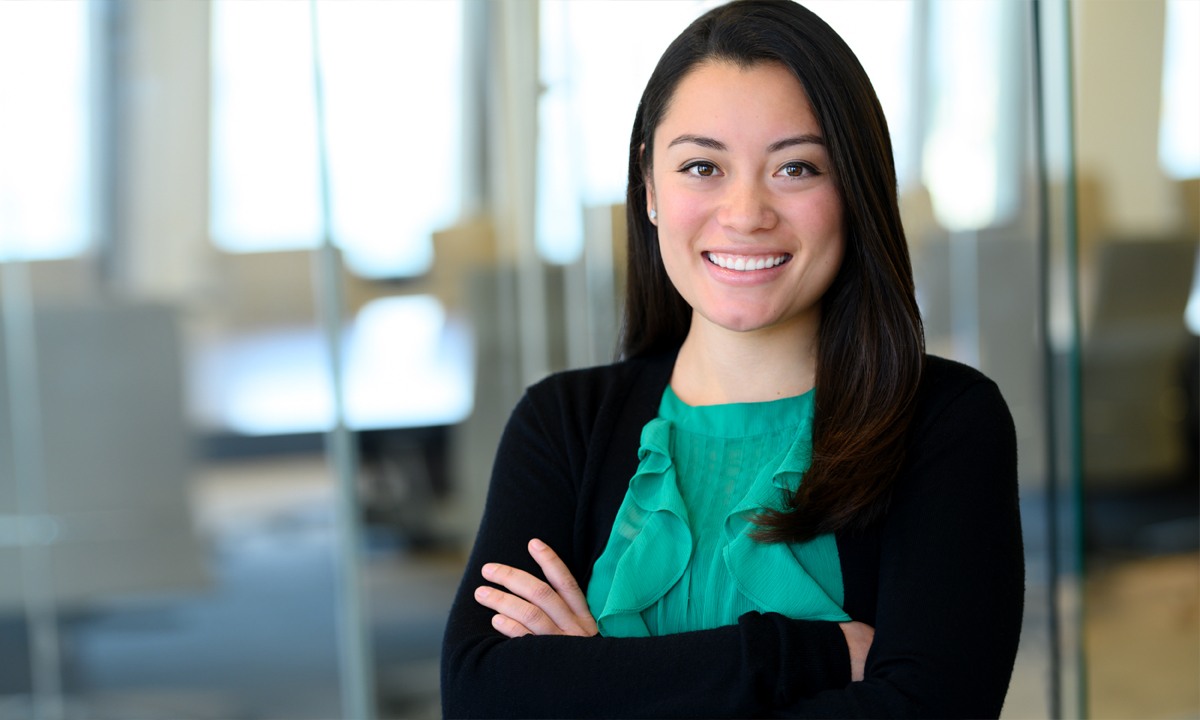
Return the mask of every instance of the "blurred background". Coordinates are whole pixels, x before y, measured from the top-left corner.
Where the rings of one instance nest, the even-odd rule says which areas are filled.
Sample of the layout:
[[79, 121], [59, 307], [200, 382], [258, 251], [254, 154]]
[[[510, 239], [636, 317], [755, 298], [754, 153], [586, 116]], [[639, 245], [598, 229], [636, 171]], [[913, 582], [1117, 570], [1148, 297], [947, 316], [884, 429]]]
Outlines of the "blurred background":
[[[658, 56], [679, 30], [714, 3], [497, 0], [286, 2], [98, 0], [0, 3], [0, 718], [223, 718], [438, 717], [438, 658], [444, 621], [480, 516], [494, 450], [505, 419], [527, 385], [554, 371], [612, 361], [623, 293], [626, 144], [637, 100]], [[888, 114], [929, 351], [975, 365], [998, 382], [1017, 421], [1028, 590], [1022, 642], [1005, 717], [1200, 717], [1200, 555], [1197, 382], [1200, 365], [1200, 0], [844, 1], [809, 3], [856, 49]]]

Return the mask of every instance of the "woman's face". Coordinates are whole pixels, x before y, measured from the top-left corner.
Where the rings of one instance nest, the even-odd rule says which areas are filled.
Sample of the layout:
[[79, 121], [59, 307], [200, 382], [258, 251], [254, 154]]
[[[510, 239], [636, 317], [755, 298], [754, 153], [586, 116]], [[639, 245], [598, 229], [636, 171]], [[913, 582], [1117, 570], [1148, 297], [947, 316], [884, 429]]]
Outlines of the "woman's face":
[[652, 174], [647, 186], [649, 208], [655, 210], [661, 254], [671, 282], [694, 311], [693, 323], [708, 322], [729, 330], [744, 332], [802, 323], [816, 329], [821, 298], [833, 280], [843, 258], [842, 206], [817, 122], [803, 88], [791, 72], [779, 64], [761, 64], [746, 70], [726, 63], [704, 63], [692, 71], [679, 84], [653, 139]]

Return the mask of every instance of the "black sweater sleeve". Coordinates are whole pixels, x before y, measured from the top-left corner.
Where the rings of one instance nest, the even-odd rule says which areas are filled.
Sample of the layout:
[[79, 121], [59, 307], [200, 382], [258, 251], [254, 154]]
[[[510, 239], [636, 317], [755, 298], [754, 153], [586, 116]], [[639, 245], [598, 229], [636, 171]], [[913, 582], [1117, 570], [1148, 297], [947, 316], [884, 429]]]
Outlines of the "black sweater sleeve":
[[849, 682], [849, 658], [844, 637], [836, 623], [796, 621], [773, 614], [748, 613], [734, 626], [651, 638], [505, 637], [491, 627], [492, 611], [474, 602], [473, 590], [483, 583], [481, 569], [485, 562], [502, 562], [542, 576], [526, 549], [529, 538], [538, 537], [559, 553], [577, 579], [587, 577], [589, 568], [573, 565], [572, 558], [589, 555], [577, 548], [577, 514], [586, 511], [577, 505], [580, 444], [561, 440], [577, 430], [568, 411], [534, 388], [517, 406], [502, 437], [481, 528], [448, 620], [442, 659], [442, 707], [445, 717], [757, 717], [801, 697]]

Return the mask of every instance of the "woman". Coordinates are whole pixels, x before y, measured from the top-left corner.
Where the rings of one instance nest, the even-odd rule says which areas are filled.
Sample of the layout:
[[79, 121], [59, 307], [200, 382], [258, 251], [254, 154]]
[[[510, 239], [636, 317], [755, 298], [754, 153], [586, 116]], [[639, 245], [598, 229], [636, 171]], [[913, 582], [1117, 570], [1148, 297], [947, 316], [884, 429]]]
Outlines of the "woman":
[[693, 23], [664, 53], [641, 99], [631, 138], [627, 206], [630, 252], [622, 363], [554, 376], [530, 388], [515, 410], [500, 444], [483, 523], [447, 627], [441, 679], [446, 716], [637, 716], [995, 717], [1001, 709], [1016, 652], [1023, 601], [1023, 561], [1016, 489], [1016, 447], [1012, 420], [994, 384], [972, 369], [925, 355], [907, 250], [897, 208], [893, 162], [884, 116], [862, 67], [838, 36], [816, 16], [790, 1], [750, 0], [715, 9]]

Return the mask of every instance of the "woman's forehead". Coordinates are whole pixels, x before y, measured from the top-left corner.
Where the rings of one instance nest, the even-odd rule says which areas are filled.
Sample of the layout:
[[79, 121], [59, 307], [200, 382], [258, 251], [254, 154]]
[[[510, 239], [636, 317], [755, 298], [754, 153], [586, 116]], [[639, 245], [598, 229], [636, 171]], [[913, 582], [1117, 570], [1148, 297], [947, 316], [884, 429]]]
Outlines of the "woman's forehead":
[[809, 101], [799, 81], [789, 69], [778, 63], [762, 63], [745, 67], [725, 62], [705, 62], [692, 69], [678, 84], [655, 134], [655, 150], [664, 150], [692, 140], [716, 150], [733, 149], [733, 145], [767, 151], [789, 138], [804, 137], [820, 141], [820, 128]]

